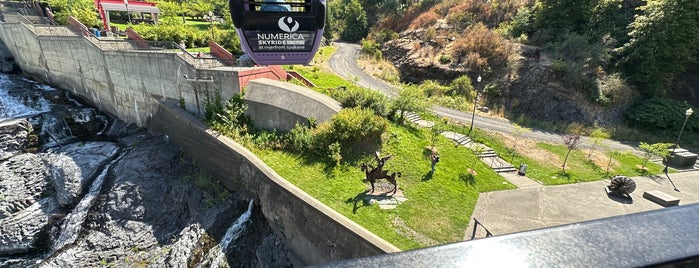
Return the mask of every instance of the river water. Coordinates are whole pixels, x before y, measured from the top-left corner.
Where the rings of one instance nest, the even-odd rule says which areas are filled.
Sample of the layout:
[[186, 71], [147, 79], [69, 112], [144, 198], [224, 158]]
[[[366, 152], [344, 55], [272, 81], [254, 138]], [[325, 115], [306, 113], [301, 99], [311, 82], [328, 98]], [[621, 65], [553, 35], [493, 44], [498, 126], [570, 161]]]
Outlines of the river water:
[[289, 266], [288, 251], [271, 230], [252, 200], [246, 199], [208, 182], [214, 179], [198, 169], [190, 159], [164, 136], [154, 136], [145, 130], [102, 114], [64, 91], [15, 75], [0, 74], [0, 267], [96, 267], [101, 266], [124, 267], [222, 267]]

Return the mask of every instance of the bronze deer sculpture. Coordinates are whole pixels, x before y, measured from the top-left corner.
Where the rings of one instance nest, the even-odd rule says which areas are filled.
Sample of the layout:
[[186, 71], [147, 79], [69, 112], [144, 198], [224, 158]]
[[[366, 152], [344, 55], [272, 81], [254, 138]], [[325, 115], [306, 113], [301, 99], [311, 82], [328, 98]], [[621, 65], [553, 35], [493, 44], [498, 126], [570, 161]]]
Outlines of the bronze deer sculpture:
[[362, 182], [370, 182], [372, 188], [371, 189], [370, 193], [373, 193], [375, 189], [374, 185], [377, 180], [381, 179], [385, 179], [392, 184], [394, 187], [392, 191], [393, 195], [397, 190], [397, 183], [396, 178], [401, 176], [401, 172], [394, 172], [390, 175], [388, 175], [389, 170], [383, 170], [383, 167], [386, 161], [391, 158], [391, 154], [382, 158], [381, 158], [377, 152], [375, 156], [378, 164], [376, 168], [366, 163], [361, 164], [361, 170], [365, 172], [365, 178]]

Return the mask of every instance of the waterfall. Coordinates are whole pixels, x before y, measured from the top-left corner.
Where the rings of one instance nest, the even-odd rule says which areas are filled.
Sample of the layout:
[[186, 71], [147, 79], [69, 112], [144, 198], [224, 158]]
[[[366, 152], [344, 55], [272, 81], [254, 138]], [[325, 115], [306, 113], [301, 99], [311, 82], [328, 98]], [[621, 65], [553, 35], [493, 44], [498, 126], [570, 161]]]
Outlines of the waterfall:
[[[50, 111], [50, 106], [46, 100], [42, 98], [33, 99], [29, 98], [23, 98], [11, 96], [7, 90], [0, 90], [0, 121], [4, 121], [9, 119], [24, 118], [30, 117]], [[7, 88], [13, 83], [7, 76], [0, 76], [0, 88]]]
[[66, 245], [74, 243], [80, 234], [81, 227], [87, 216], [90, 209], [95, 202], [96, 198], [100, 192], [104, 181], [112, 165], [118, 162], [125, 154], [122, 153], [103, 168], [101, 172], [93, 182], [88, 192], [81, 200], [75, 208], [65, 218], [61, 227], [61, 231], [59, 237], [54, 242], [52, 246], [52, 251], [54, 252], [60, 249]]
[[219, 268], [223, 263], [224, 267], [228, 267], [225, 258], [231, 243], [237, 240], [245, 229], [245, 225], [248, 221], [252, 212], [253, 200], [251, 199], [249, 203], [247, 211], [242, 214], [227, 230], [224, 236], [219, 243], [219, 244], [211, 248], [204, 260], [196, 267], [202, 267]]

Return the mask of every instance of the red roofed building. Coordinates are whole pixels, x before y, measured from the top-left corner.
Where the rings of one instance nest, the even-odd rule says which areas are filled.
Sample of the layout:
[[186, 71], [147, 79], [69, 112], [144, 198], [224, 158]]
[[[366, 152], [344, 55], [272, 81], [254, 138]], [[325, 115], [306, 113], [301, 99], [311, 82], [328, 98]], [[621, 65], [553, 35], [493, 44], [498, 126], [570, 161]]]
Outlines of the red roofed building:
[[160, 11], [156, 6], [157, 3], [140, 1], [116, 0], [93, 0], [98, 10], [103, 23], [104, 30], [110, 31], [111, 30], [110, 26], [109, 11], [124, 11], [130, 13], [149, 13], [153, 19], [153, 23], [157, 23], [158, 19], [158, 15]]

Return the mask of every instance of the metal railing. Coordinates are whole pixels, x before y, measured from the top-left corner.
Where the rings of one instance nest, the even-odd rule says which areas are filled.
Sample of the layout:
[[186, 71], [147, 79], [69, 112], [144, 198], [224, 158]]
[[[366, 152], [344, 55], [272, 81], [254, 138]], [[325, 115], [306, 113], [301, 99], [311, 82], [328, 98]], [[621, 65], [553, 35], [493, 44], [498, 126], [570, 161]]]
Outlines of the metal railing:
[[316, 267], [431, 267], [623, 267], [696, 267], [699, 262], [699, 223], [699, 204], [690, 204], [619, 216], [511, 234], [495, 236], [487, 239], [480, 239], [389, 254], [375, 255], [358, 259], [322, 264]]
[[493, 236], [493, 234], [480, 222], [476, 219], [474, 217], [474, 224], [473, 229], [470, 240], [472, 240], [482, 238], [487, 238]]

